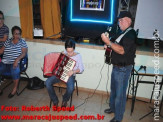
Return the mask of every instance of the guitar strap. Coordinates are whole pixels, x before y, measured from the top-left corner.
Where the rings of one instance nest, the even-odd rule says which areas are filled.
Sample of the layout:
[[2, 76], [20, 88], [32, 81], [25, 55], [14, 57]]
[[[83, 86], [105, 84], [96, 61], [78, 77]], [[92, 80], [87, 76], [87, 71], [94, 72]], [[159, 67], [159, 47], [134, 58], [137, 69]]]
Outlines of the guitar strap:
[[131, 26], [130, 28], [129, 28], [122, 34], [114, 41], [117, 43], [121, 42], [120, 41], [123, 37], [128, 31], [132, 30]]

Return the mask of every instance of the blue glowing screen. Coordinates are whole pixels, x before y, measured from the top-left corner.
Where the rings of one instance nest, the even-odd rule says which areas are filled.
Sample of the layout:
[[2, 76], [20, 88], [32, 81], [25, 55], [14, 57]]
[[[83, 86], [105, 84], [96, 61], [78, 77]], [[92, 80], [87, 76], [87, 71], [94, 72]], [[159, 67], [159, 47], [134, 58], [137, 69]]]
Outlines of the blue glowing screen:
[[[109, 0], [110, 2], [110, 6], [108, 7], [105, 7], [105, 11], [108, 11], [109, 12], [107, 16], [107, 17], [100, 16], [100, 14], [101, 14], [103, 13], [98, 13], [97, 16], [99, 17], [94, 17], [94, 16], [92, 17], [90, 13], [90, 15], [86, 15], [86, 17], [84, 13], [83, 15], [79, 14], [78, 16], [76, 12], [75, 14], [75, 8], [76, 8], [79, 6], [75, 6], [77, 5], [73, 2], [75, 2], [78, 0], [70, 0], [70, 21], [73, 22], [85, 22], [89, 23], [87, 22], [96, 23], [100, 23], [109, 24], [113, 24], [114, 12], [114, 0]], [[89, 12], [89, 10], [85, 10], [85, 13], [88, 12]], [[93, 12], [97, 12], [95, 11], [90, 11]], [[108, 9], [110, 10], [106, 10], [106, 8]], [[106, 4], [104, 5], [106, 6]], [[79, 7], [80, 8], [80, 5]]]

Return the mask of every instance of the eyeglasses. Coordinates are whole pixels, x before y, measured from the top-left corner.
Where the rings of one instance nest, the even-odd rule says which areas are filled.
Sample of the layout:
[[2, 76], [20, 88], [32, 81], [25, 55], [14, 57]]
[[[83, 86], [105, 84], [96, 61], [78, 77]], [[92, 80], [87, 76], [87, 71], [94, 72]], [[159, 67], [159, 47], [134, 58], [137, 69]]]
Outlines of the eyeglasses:
[[14, 35], [22, 35], [19, 33], [14, 33]]

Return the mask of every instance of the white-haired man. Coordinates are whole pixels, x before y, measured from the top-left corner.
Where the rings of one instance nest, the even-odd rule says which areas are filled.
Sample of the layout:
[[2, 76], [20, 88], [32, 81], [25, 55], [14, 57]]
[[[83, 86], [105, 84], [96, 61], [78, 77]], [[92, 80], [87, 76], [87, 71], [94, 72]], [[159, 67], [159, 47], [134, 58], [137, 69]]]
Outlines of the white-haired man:
[[132, 17], [130, 12], [126, 11], [121, 11], [118, 17], [118, 22], [121, 32], [121, 33], [116, 36], [114, 44], [108, 37], [106, 37], [104, 33], [102, 34], [101, 35], [102, 39], [106, 45], [112, 49], [111, 62], [113, 65], [113, 67], [111, 77], [111, 87], [110, 100], [109, 104], [110, 108], [105, 110], [104, 112], [110, 114], [110, 113], [114, 113], [115, 116], [114, 117], [110, 122], [121, 122], [123, 118], [123, 115], [125, 111], [126, 99], [126, 92], [128, 84], [129, 77], [131, 73], [133, 65], [134, 65], [134, 61], [136, 49], [136, 45], [135, 43], [137, 38], [135, 30], [131, 28], [132, 21]]

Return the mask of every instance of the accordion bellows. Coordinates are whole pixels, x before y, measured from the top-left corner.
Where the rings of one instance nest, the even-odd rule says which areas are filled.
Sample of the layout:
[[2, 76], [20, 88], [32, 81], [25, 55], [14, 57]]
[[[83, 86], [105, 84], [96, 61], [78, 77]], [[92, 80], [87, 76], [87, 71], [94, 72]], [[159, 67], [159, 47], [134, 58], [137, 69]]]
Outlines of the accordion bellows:
[[74, 67], [76, 63], [76, 61], [74, 60], [62, 53], [55, 52], [51, 52], [44, 56], [44, 60], [43, 75], [46, 77], [52, 76], [54, 75], [61, 80], [65, 82], [67, 82], [69, 78], [69, 76], [67, 74], [68, 71], [73, 70]]

